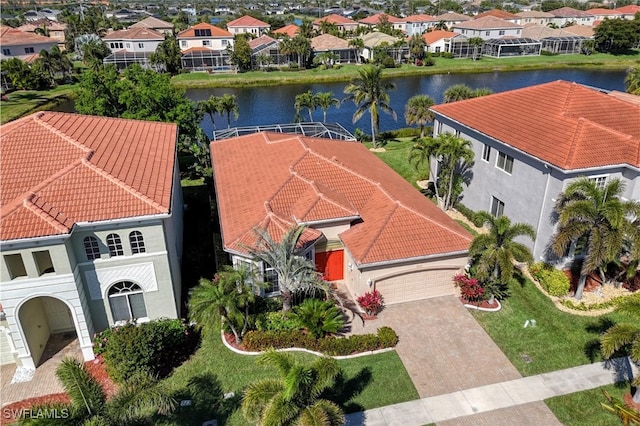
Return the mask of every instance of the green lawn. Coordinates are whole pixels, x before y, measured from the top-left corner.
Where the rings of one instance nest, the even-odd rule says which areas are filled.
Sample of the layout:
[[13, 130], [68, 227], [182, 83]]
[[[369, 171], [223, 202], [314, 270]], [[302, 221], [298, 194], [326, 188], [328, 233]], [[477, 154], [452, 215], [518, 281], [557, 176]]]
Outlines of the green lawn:
[[544, 401], [561, 423], [567, 426], [598, 425], [599, 426], [617, 426], [621, 425], [621, 421], [614, 415], [605, 410], [600, 406], [600, 402], [607, 403], [607, 401], [603, 394], [604, 389], [613, 397], [622, 400], [624, 394], [629, 392], [629, 382], [622, 382], [615, 385], [610, 385], [594, 389], [548, 399]]
[[8, 100], [0, 102], [0, 123], [3, 124], [33, 112], [41, 110], [46, 110], [51, 108], [61, 101], [67, 99], [72, 96], [74, 85], [61, 85], [52, 90], [42, 91], [18, 91], [8, 94]]
[[[344, 380], [340, 387], [345, 411], [353, 412], [415, 399], [419, 397], [400, 359], [395, 351], [371, 356], [339, 361], [344, 373]], [[224, 392], [234, 391], [236, 395], [241, 395], [242, 389], [253, 381], [276, 374], [272, 368], [260, 366], [255, 363], [256, 357], [239, 355], [230, 351], [221, 344], [220, 336], [204, 336], [202, 346], [191, 359], [179, 367], [164, 383], [171, 389], [179, 394], [183, 390], [190, 379], [202, 374], [211, 373], [217, 377]], [[176, 424], [200, 424], [203, 419], [194, 419], [188, 410], [181, 410], [173, 420]], [[231, 414], [226, 423], [230, 425], [243, 425], [248, 424], [237, 409]], [[305, 359], [312, 359], [314, 355], [300, 354], [295, 355]]]
[[[590, 363], [602, 360], [599, 348], [599, 335], [614, 323], [632, 320], [620, 314], [614, 313], [598, 317], [579, 316], [559, 311], [547, 297], [541, 293], [533, 283], [527, 280], [523, 285], [511, 286], [512, 295], [503, 302], [501, 311], [494, 313], [471, 311], [474, 316], [523, 376], [528, 376]], [[536, 319], [537, 326], [524, 328], [525, 320]]]
[[[402, 138], [398, 141], [394, 141], [387, 143], [384, 147], [386, 152], [376, 152], [375, 154], [380, 158], [417, 189], [416, 181], [418, 180], [418, 174], [412, 165], [408, 162], [408, 158], [413, 142], [411, 138]], [[371, 144], [367, 142], [366, 146], [370, 148]]]

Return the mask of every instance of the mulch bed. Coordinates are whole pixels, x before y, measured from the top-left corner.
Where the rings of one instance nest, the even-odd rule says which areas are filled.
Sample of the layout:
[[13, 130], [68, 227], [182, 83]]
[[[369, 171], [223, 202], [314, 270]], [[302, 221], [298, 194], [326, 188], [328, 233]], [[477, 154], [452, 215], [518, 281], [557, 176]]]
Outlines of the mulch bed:
[[463, 304], [471, 305], [476, 307], [488, 309], [494, 309], [498, 307], [498, 304], [496, 300], [493, 305], [491, 304], [490, 304], [488, 300], [483, 300], [479, 302], [472, 301], [468, 301], [461, 297], [460, 300]]
[[[71, 399], [64, 393], [57, 393], [38, 397], [31, 398], [16, 402], [3, 407], [3, 413], [20, 413], [20, 410], [24, 410], [41, 404], [52, 403], [69, 403]], [[85, 366], [89, 372], [101, 385], [108, 399], [117, 392], [118, 387], [108, 375], [106, 371], [106, 367], [102, 358], [98, 356], [95, 360], [85, 362]], [[0, 425], [9, 424], [15, 422], [15, 418], [6, 419], [3, 415], [0, 419]]]

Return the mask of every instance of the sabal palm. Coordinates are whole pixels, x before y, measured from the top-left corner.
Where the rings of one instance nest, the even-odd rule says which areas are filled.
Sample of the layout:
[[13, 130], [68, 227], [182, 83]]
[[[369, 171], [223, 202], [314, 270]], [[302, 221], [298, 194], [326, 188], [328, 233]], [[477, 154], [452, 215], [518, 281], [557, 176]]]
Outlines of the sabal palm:
[[296, 120], [300, 120], [300, 113], [303, 108], [306, 108], [309, 116], [309, 121], [312, 122], [313, 118], [312, 112], [317, 108], [316, 98], [310, 90], [309, 91], [296, 95], [295, 100], [294, 107], [296, 111]]
[[334, 92], [321, 92], [315, 94], [315, 98], [317, 106], [321, 108], [323, 112], [323, 122], [326, 123], [326, 118], [327, 110], [332, 106], [336, 106], [338, 109], [340, 105], [340, 100], [334, 97]]
[[388, 113], [396, 120], [397, 116], [390, 105], [390, 97], [388, 91], [392, 90], [396, 87], [394, 83], [382, 79], [382, 68], [375, 66], [368, 66], [358, 70], [359, 76], [351, 81], [351, 83], [344, 88], [344, 93], [348, 95], [342, 102], [351, 100], [358, 106], [353, 115], [352, 123], [357, 122], [368, 109], [371, 119], [371, 126], [373, 147], [377, 147], [375, 137], [379, 127], [379, 117], [380, 111]]
[[274, 269], [278, 279], [279, 292], [283, 299], [283, 311], [289, 311], [291, 307], [292, 292], [307, 291], [317, 288], [319, 284], [314, 264], [308, 259], [302, 255], [299, 245], [303, 234], [306, 230], [306, 226], [294, 226], [286, 233], [280, 241], [275, 241], [265, 229], [256, 229], [259, 238], [255, 248], [248, 248], [249, 252], [256, 261], [260, 261]]
[[457, 101], [469, 99], [474, 97], [473, 90], [464, 84], [456, 84], [446, 89], [444, 93], [444, 103], [454, 102]]
[[233, 114], [235, 120], [237, 120], [239, 116], [239, 107], [237, 102], [237, 98], [235, 95], [225, 94], [219, 98], [218, 104], [219, 112], [221, 115], [226, 113], [228, 128], [230, 128], [231, 118], [231, 114]]
[[534, 259], [528, 246], [513, 240], [520, 236], [526, 236], [535, 239], [535, 230], [531, 225], [523, 223], [512, 224], [510, 219], [506, 216], [495, 217], [487, 212], [478, 212], [484, 224], [488, 226], [489, 233], [481, 234], [474, 238], [470, 247], [469, 253], [477, 267], [478, 278], [495, 280], [499, 279], [504, 283], [508, 283], [514, 275], [514, 261], [523, 262], [530, 262]]
[[420, 138], [424, 138], [424, 126], [434, 120], [434, 113], [429, 110], [436, 102], [430, 97], [426, 95], [415, 95], [409, 99], [405, 107], [405, 121], [410, 125], [417, 124], [420, 128]]
[[[608, 358], [618, 351], [623, 348], [628, 347], [630, 359], [636, 363], [640, 363], [640, 296], [636, 295], [624, 298], [617, 306], [616, 311], [626, 314], [638, 320], [634, 323], [624, 323], [616, 324], [605, 332], [600, 338], [602, 354]], [[636, 390], [633, 396], [634, 403], [640, 403], [640, 376], [635, 378], [634, 383]]]
[[249, 307], [250, 303], [256, 299], [253, 290], [248, 284], [250, 271], [237, 270], [227, 266], [218, 273], [213, 281], [202, 278], [197, 286], [191, 290], [189, 298], [189, 311], [190, 319], [196, 323], [198, 328], [214, 331], [224, 324], [228, 325], [234, 335], [236, 341], [240, 343], [248, 325]]
[[204, 114], [209, 115], [213, 125], [212, 137], [216, 130], [215, 115], [220, 112], [219, 99], [218, 97], [212, 95], [206, 100], [199, 101], [197, 105], [200, 111]]
[[[102, 388], [95, 378], [88, 372], [83, 363], [73, 358], [65, 358], [57, 368], [56, 374], [70, 400], [70, 404], [61, 404], [54, 407], [60, 410], [67, 409], [70, 416], [66, 419], [56, 419], [56, 424], [87, 425], [116, 425], [120, 426], [153, 424], [153, 417], [157, 415], [168, 415], [175, 409], [176, 403], [154, 377], [146, 375], [135, 376], [121, 385], [117, 393], [108, 400]], [[18, 423], [22, 425], [51, 424], [51, 420], [46, 418], [23, 418]], [[32, 411], [36, 411], [41, 407], [32, 407]]]
[[447, 179], [447, 186], [444, 203], [444, 209], [447, 210], [452, 207], [452, 196], [454, 179], [457, 168], [460, 163], [464, 163], [469, 164], [473, 161], [474, 155], [470, 142], [464, 138], [458, 137], [450, 133], [441, 133], [436, 137], [437, 153], [441, 157], [444, 172], [448, 174]]
[[258, 363], [274, 366], [278, 370], [280, 377], [263, 379], [248, 386], [244, 393], [242, 404], [242, 413], [248, 421], [263, 426], [280, 425], [317, 425], [336, 426], [344, 424], [344, 415], [341, 409], [333, 402], [320, 398], [321, 394], [331, 386], [340, 372], [337, 362], [333, 358], [321, 357], [316, 359], [313, 363], [308, 365], [296, 362], [291, 354], [280, 352], [270, 351], [258, 357]]
[[596, 182], [584, 177], [572, 182], [558, 198], [555, 207], [558, 225], [555, 235], [553, 236], [551, 248], [556, 255], [563, 256], [571, 244], [579, 240], [586, 240], [586, 247], [578, 284], [575, 295], [575, 299], [581, 299], [586, 277], [594, 271], [598, 272], [603, 281], [605, 277], [604, 270], [607, 264], [618, 259], [621, 253], [626, 231], [629, 224], [628, 216], [637, 210], [637, 203], [624, 201], [620, 198], [624, 191], [625, 185], [618, 179], [612, 180], [606, 184], [604, 188], [599, 188]]

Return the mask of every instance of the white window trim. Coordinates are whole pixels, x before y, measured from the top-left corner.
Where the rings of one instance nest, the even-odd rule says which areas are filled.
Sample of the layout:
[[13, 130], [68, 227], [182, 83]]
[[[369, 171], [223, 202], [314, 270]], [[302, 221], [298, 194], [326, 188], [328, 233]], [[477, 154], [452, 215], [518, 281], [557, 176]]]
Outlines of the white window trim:
[[604, 184], [602, 188], [601, 189], [605, 187], [609, 181], [609, 174], [600, 174], [602, 175], [598, 175], [588, 176], [589, 181], [596, 183], [596, 187], [597, 186], [600, 188], [598, 185], [598, 180], [602, 178], [604, 178]]
[[[482, 161], [489, 163], [490, 163], [491, 153], [491, 146], [490, 146], [487, 144], [483, 144], [482, 154], [481, 157]], [[489, 154], [486, 156], [489, 157], [485, 159], [485, 153]]]
[[[498, 154], [496, 157], [495, 167], [497, 168], [506, 174], [510, 176], [511, 176], [513, 171], [513, 167], [515, 163], [515, 159], [511, 156], [499, 150], [498, 149]], [[506, 170], [506, 166], [505, 168], [500, 167], [498, 164], [501, 155], [505, 155], [505, 167], [506, 165], [506, 157], [510, 157], [512, 160], [512, 171], [510, 172]]]

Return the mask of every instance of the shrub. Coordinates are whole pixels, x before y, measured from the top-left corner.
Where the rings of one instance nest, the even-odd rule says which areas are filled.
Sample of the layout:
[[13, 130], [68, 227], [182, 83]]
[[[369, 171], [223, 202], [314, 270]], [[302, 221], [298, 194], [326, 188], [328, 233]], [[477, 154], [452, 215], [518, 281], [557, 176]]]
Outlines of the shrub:
[[452, 59], [453, 58], [453, 54], [450, 52], [443, 52], [441, 55], [441, 57], [449, 59]]
[[454, 280], [455, 286], [460, 288], [462, 298], [467, 301], [472, 302], [477, 302], [482, 301], [484, 297], [485, 289], [482, 287], [477, 279], [469, 277], [463, 274], [458, 274], [454, 276]]
[[570, 291], [570, 279], [561, 271], [548, 264], [542, 262], [538, 262], [530, 267], [529, 270], [532, 276], [539, 282], [542, 287], [549, 295], [558, 297], [565, 296]]
[[396, 68], [396, 64], [395, 60], [391, 57], [389, 56], [387, 56], [382, 59], [381, 64], [383, 68]]
[[559, 54], [546, 50], [541, 50], [540, 53], [541, 56], [555, 56]]
[[[420, 135], [420, 128], [407, 127], [406, 128], [402, 128], [395, 130], [391, 132], [394, 138], [417, 137]], [[425, 129], [425, 134], [429, 134], [432, 133], [432, 128], [428, 125]]]
[[[130, 323], [113, 328], [96, 336], [94, 346], [102, 344], [101, 350], [110, 376], [118, 382], [124, 382], [138, 373], [146, 373], [163, 377], [169, 374], [171, 370], [179, 365], [187, 359], [195, 349], [199, 340], [198, 336], [193, 328], [180, 319], [159, 319], [147, 323], [137, 324]], [[102, 339], [101, 343], [97, 339]]]
[[300, 326], [306, 328], [308, 332], [317, 338], [321, 337], [329, 333], [336, 333], [344, 327], [345, 323], [342, 313], [331, 301], [324, 301], [317, 299], [306, 299], [303, 303], [294, 308], [294, 318]]
[[396, 346], [399, 340], [397, 333], [391, 328], [386, 326], [378, 329], [378, 336], [380, 343], [383, 348], [392, 347]]
[[435, 59], [430, 56], [429, 56], [425, 58], [424, 62], [424, 66], [434, 66], [435, 64]]
[[457, 203], [455, 206], [456, 210], [472, 222], [474, 226], [478, 227], [482, 227], [484, 225], [482, 217], [472, 210], [467, 207], [461, 203]]
[[255, 321], [255, 325], [258, 330], [267, 331], [298, 330], [300, 326], [293, 314], [280, 311], [276, 312], [268, 312], [264, 315], [260, 315]]
[[356, 301], [361, 308], [369, 315], [377, 315], [384, 306], [384, 302], [382, 296], [379, 291], [373, 290], [362, 295], [358, 297]]
[[640, 273], [636, 273], [636, 275], [635, 276], [631, 278], [627, 278], [622, 285], [622, 287], [632, 292], [636, 292], [636, 291], [640, 290]]

